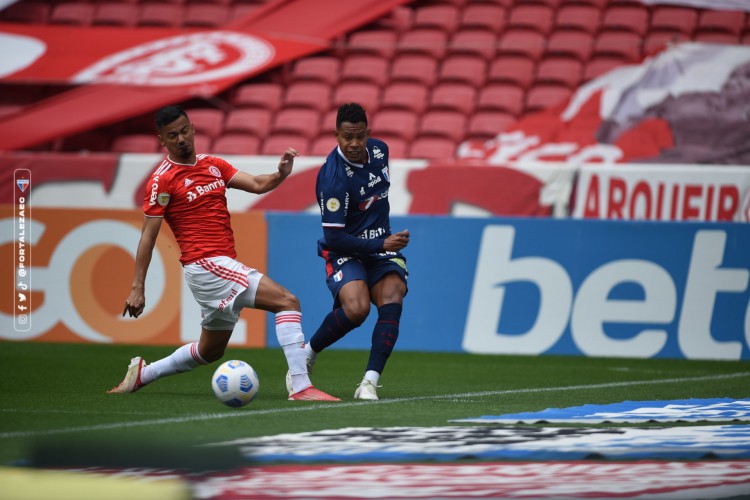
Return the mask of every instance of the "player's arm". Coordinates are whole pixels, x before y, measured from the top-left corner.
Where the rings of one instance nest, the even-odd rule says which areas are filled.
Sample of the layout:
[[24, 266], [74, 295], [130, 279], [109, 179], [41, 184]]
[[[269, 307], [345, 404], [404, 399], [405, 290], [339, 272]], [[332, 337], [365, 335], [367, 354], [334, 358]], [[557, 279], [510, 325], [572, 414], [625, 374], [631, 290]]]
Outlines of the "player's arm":
[[229, 187], [257, 194], [265, 193], [274, 189], [284, 181], [290, 174], [293, 168], [294, 158], [298, 156], [298, 152], [292, 148], [288, 148], [280, 159], [277, 172], [271, 174], [253, 175], [246, 172], [239, 171], [228, 183]]
[[329, 248], [339, 253], [348, 254], [364, 254], [379, 253], [385, 251], [398, 251], [406, 247], [409, 242], [409, 232], [406, 230], [390, 235], [384, 239], [364, 239], [353, 236], [345, 232], [343, 228], [333, 227], [324, 227], [324, 237]]
[[145, 282], [146, 276], [151, 260], [153, 251], [163, 218], [161, 217], [150, 217], [146, 216], [144, 219], [141, 237], [138, 246], [136, 256], [136, 263], [132, 288], [125, 305], [123, 316], [127, 313], [132, 317], [138, 317], [143, 311], [145, 307]]

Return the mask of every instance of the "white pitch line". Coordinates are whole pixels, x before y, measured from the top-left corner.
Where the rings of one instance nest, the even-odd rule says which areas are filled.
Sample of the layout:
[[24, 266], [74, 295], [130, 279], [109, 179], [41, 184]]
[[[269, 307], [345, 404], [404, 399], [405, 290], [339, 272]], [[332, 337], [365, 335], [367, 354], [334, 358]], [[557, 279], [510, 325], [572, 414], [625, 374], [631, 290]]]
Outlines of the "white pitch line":
[[629, 381], [569, 386], [515, 389], [495, 391], [485, 391], [455, 394], [425, 396], [404, 398], [396, 398], [373, 401], [317, 404], [308, 406], [301, 406], [260, 410], [243, 411], [231, 413], [215, 413], [201, 414], [185, 417], [178, 417], [126, 422], [116, 422], [112, 423], [32, 431], [17, 431], [0, 433], [0, 439], [6, 439], [43, 436], [74, 433], [168, 424], [176, 424], [208, 420], [217, 420], [229, 418], [255, 417], [261, 415], [296, 412], [334, 409], [371, 404], [388, 404], [415, 401], [430, 400], [453, 399], [548, 392], [553, 392], [649, 385], [692, 382], [740, 378], [750, 376], [750, 371], [730, 374], [636, 381]]

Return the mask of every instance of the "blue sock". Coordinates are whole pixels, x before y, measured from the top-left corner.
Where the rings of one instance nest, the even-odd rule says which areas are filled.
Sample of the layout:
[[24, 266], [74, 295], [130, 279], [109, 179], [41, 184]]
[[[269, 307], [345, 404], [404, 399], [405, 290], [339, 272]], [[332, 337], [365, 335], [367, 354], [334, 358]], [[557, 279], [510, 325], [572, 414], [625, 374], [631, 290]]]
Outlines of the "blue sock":
[[344, 313], [343, 309], [339, 307], [331, 311], [326, 317], [318, 329], [309, 341], [311, 348], [318, 353], [327, 347], [333, 344], [344, 336], [358, 325], [349, 320]]
[[399, 323], [402, 310], [402, 305], [397, 303], [389, 303], [378, 308], [378, 318], [373, 332], [371, 349], [368, 363], [367, 370], [373, 370], [382, 374], [386, 363], [396, 343], [399, 333]]

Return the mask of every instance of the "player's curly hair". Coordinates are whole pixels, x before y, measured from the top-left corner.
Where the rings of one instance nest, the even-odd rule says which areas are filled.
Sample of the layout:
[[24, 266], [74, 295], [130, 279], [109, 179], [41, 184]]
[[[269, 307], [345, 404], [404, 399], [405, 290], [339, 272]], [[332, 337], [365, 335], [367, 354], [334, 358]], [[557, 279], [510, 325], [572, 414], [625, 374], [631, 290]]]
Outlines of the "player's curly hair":
[[170, 105], [161, 108], [155, 113], [154, 117], [157, 130], [162, 130], [160, 129], [176, 120], [181, 116], [189, 118], [186, 112], [182, 107], [175, 105]]
[[353, 103], [343, 103], [338, 109], [336, 121], [336, 128], [338, 129], [343, 122], [356, 123], [364, 123], [366, 126], [368, 122], [365, 109], [360, 104], [352, 102]]

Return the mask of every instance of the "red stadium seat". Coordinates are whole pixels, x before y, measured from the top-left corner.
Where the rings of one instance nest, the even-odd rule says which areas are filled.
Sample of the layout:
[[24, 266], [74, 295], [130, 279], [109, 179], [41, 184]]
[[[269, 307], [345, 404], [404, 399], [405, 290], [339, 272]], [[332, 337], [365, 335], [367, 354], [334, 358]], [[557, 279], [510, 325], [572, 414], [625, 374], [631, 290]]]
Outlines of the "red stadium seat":
[[733, 35], [739, 36], [745, 26], [745, 20], [746, 16], [744, 12], [740, 11], [716, 10], [704, 10], [700, 15], [698, 22], [697, 29], [701, 31], [714, 31], [727, 33]]
[[463, 30], [471, 29], [474, 30], [486, 30], [498, 34], [505, 28], [507, 14], [506, 10], [502, 5], [496, 4], [479, 3], [473, 4], [468, 5], [463, 9], [458, 29]]
[[305, 137], [298, 135], [284, 133], [279, 135], [274, 134], [265, 139], [262, 144], [260, 154], [265, 155], [280, 156], [285, 152], [287, 148], [292, 147], [296, 149], [301, 155], [307, 155], [310, 147], [310, 141]]
[[397, 55], [414, 54], [420, 54], [430, 56], [436, 59], [442, 59], [446, 52], [448, 41], [448, 33], [438, 29], [422, 29], [418, 30], [411, 30], [401, 35], [397, 44]]
[[698, 18], [698, 9], [668, 6], [659, 6], [654, 8], [651, 18], [651, 23], [650, 32], [657, 31], [675, 31], [690, 36], [693, 32], [697, 24]]
[[545, 48], [546, 44], [545, 36], [540, 33], [528, 30], [507, 30], [501, 37], [499, 43], [499, 53], [502, 55], [522, 55], [530, 58], [534, 60], [539, 60]]
[[402, 138], [393, 136], [381, 136], [377, 135], [373, 136], [383, 141], [388, 145], [389, 153], [389, 159], [403, 159], [408, 158], [408, 150], [410, 142]]
[[477, 92], [475, 87], [467, 84], [457, 83], [442, 83], [434, 87], [430, 96], [428, 110], [444, 110], [457, 111], [468, 116], [473, 110], [475, 105]]
[[456, 157], [457, 143], [454, 141], [449, 141], [442, 137], [425, 136], [417, 138], [412, 144], [409, 151], [409, 157], [416, 159], [434, 160], [451, 159]]
[[404, 81], [416, 82], [426, 86], [432, 86], [436, 82], [438, 70], [437, 72], [438, 63], [436, 59], [430, 56], [424, 55], [403, 55], [396, 58], [391, 67], [391, 82]]
[[161, 145], [158, 137], [154, 134], [129, 134], [116, 137], [113, 141], [111, 147], [111, 151], [118, 153], [155, 153], [160, 151]]
[[283, 109], [277, 112], [274, 116], [271, 125], [271, 134], [288, 133], [305, 137], [310, 140], [319, 134], [320, 113], [316, 110], [310, 109], [298, 109], [293, 108], [289, 109]]
[[632, 32], [616, 31], [604, 31], [599, 34], [595, 40], [592, 56], [598, 56], [619, 57], [626, 61], [635, 61], [639, 60], [641, 56], [642, 40], [640, 36]]
[[465, 56], [457, 55], [447, 57], [440, 66], [439, 77], [439, 82], [452, 82], [465, 83], [473, 86], [479, 88], [483, 86], [487, 77], [487, 64], [485, 60], [481, 58], [473, 56]]
[[372, 24], [373, 28], [392, 31], [398, 34], [409, 30], [413, 21], [413, 9], [406, 5], [395, 7], [387, 14], [377, 20]]
[[290, 76], [292, 82], [302, 81], [302, 80], [323, 82], [328, 85], [333, 85], [338, 82], [341, 63], [339, 59], [331, 56], [314, 56], [300, 59], [295, 63]]
[[271, 110], [275, 110], [281, 107], [283, 90], [281, 85], [273, 83], [249, 83], [237, 87], [231, 100], [232, 105], [236, 107], [257, 107]]
[[255, 155], [260, 154], [261, 148], [260, 149], [261, 139], [255, 135], [245, 134], [225, 134], [218, 138], [213, 142], [212, 149], [213, 152], [220, 155], [224, 154], [239, 155]]
[[381, 30], [367, 30], [363, 31], [356, 31], [349, 36], [348, 50], [347, 54], [351, 55], [356, 54], [360, 55], [364, 54], [377, 56], [389, 59], [394, 57], [396, 50], [398, 35], [395, 31]]
[[309, 82], [303, 81], [294, 83], [288, 86], [283, 101], [283, 107], [298, 107], [315, 109], [319, 111], [327, 111], [331, 104], [331, 87], [327, 84], [320, 82]]
[[568, 0], [515, 0], [514, 5], [542, 5], [554, 9], [560, 8], [561, 3]]
[[125, 3], [114, 2], [98, 3], [92, 25], [113, 26], [132, 27], [136, 25], [139, 19], [140, 9], [138, 5]]
[[496, 54], [497, 40], [496, 34], [487, 31], [471, 30], [456, 31], [450, 40], [447, 53], [450, 55], [464, 55], [477, 56], [488, 61], [494, 58]]
[[690, 36], [686, 34], [674, 31], [655, 31], [649, 33], [644, 41], [644, 56], [652, 55], [672, 45], [690, 40]]
[[108, 133], [97, 131], [91, 131], [62, 138], [55, 141], [57, 143], [54, 149], [57, 151], [68, 152], [101, 152], [110, 151], [110, 137]]
[[370, 113], [376, 112], [380, 105], [380, 86], [372, 83], [356, 82], [344, 82], [335, 89], [333, 99], [335, 107], [347, 102], [356, 102], [360, 104]]
[[317, 136], [311, 143], [308, 154], [312, 156], [327, 156], [333, 149], [336, 145], [336, 140], [332, 133], [324, 133]]
[[223, 134], [250, 135], [254, 135], [260, 138], [264, 138], [270, 131], [272, 117], [275, 111], [259, 108], [235, 108], [227, 114], [223, 129]]
[[477, 102], [477, 111], [502, 111], [510, 114], [514, 116], [520, 116], [523, 111], [525, 95], [525, 91], [520, 87], [508, 84], [493, 84], [485, 87], [480, 91]]
[[184, 18], [182, 23], [183, 27], [216, 28], [225, 24], [229, 21], [230, 7], [227, 5], [212, 3], [190, 3], [185, 6]]
[[465, 135], [468, 119], [464, 113], [458, 111], [437, 110], [433, 111], [428, 111], [421, 116], [418, 128], [418, 136], [433, 136], [445, 138], [455, 142], [463, 139]]
[[141, 8], [138, 23], [139, 26], [167, 27], [174, 28], [182, 25], [183, 9], [180, 5], [167, 3], [144, 3]]
[[583, 70], [583, 64], [579, 61], [567, 58], [551, 58], [547, 59], [543, 59], [539, 64], [537, 68], [536, 82], [543, 83], [562, 85], [569, 88], [576, 88], [581, 81]]
[[587, 33], [594, 34], [598, 31], [601, 21], [601, 11], [597, 7], [586, 5], [567, 5], [560, 8], [561, 9], [557, 12], [554, 29], [559, 30], [573, 30], [582, 31]]
[[399, 137], [407, 141], [411, 140], [416, 136], [419, 118], [417, 114], [409, 111], [393, 110], [387, 110], [376, 113], [373, 117], [370, 122], [373, 137], [379, 137], [389, 135]]
[[503, 56], [494, 60], [489, 68], [488, 82], [493, 83], [511, 83], [523, 88], [529, 87], [533, 82], [535, 75], [535, 67], [536, 63], [533, 60], [526, 57], [512, 56]]
[[643, 37], [648, 30], [649, 24], [649, 12], [645, 6], [635, 7], [637, 6], [614, 6], [607, 9], [604, 13], [601, 25], [601, 29], [606, 30], [622, 30], [631, 32]]
[[512, 115], [507, 113], [487, 111], [488, 112], [478, 112], [471, 116], [468, 123], [466, 140], [488, 140], [493, 138], [505, 130], [511, 125], [516, 122], [516, 118]]
[[389, 60], [377, 56], [359, 55], [348, 56], [343, 63], [340, 75], [340, 81], [356, 81], [372, 83], [381, 86], [387, 85], [389, 78], [389, 68], [390, 64]]
[[731, 45], [739, 44], [740, 40], [740, 36], [735, 34], [718, 31], [704, 31], [698, 30], [694, 33], [693, 40], [698, 42]]
[[602, 57], [593, 58], [585, 64], [583, 80], [585, 82], [598, 77], [616, 68], [626, 64], [621, 58]]
[[457, 7], [445, 4], [430, 4], [415, 9], [411, 29], [437, 29], [450, 34], [454, 32], [458, 23], [460, 11]]
[[531, 4], [523, 4], [512, 7], [508, 15], [508, 21], [506, 27], [509, 29], [530, 29], [546, 35], [551, 31], [554, 17], [554, 10], [548, 6]]
[[566, 87], [555, 85], [540, 84], [529, 89], [526, 98], [525, 109], [525, 113], [537, 111], [549, 108], [561, 104], [572, 95], [572, 90]]
[[204, 135], [211, 139], [218, 137], [221, 133], [223, 129], [224, 118], [224, 114], [221, 110], [209, 108], [198, 108], [196, 109], [187, 109], [186, 111], [190, 119], [194, 126], [197, 135]]
[[47, 3], [19, 1], [8, 6], [0, 12], [0, 22], [20, 23], [29, 24], [44, 24], [48, 22], [51, 10], [51, 5]]
[[427, 105], [428, 92], [428, 88], [422, 84], [410, 82], [395, 82], [384, 88], [380, 110], [391, 109], [401, 109], [411, 111], [419, 114], [425, 110]]
[[554, 31], [549, 37], [545, 53], [545, 56], [560, 56], [571, 57], [583, 62], [587, 61], [590, 57], [593, 51], [594, 39], [592, 35], [588, 33], [580, 31]]
[[88, 3], [60, 3], [55, 6], [49, 19], [49, 24], [58, 24], [82, 26], [90, 26], [93, 20], [96, 5]]
[[[325, 134], [330, 135], [334, 134], [336, 125], [336, 121], [338, 112], [338, 106], [328, 111], [323, 114], [319, 126], [320, 134]], [[371, 121], [372, 117], [368, 115], [368, 119]]]

